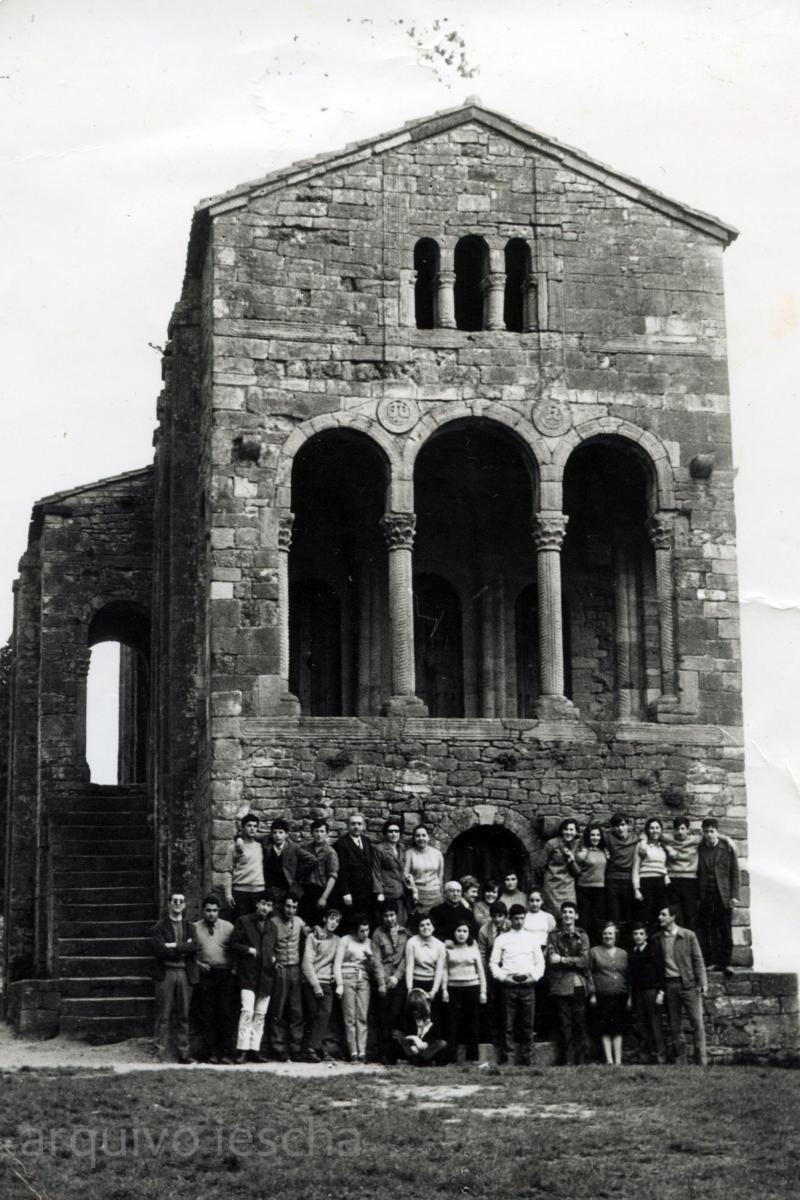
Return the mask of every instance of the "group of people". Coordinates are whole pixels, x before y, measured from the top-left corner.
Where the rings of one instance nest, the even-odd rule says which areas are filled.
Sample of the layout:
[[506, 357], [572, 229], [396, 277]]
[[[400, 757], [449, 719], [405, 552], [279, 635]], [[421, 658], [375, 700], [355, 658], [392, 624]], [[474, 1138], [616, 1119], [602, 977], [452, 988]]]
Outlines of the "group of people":
[[591, 821], [580, 836], [577, 821], [567, 818], [543, 849], [540, 887], [524, 893], [516, 871], [507, 871], [501, 882], [470, 877], [444, 882], [444, 859], [424, 826], [415, 828], [409, 848], [403, 848], [401, 822], [387, 819], [380, 844], [368, 839], [362, 814], [352, 813], [345, 832], [332, 844], [327, 820], [312, 821], [310, 842], [296, 844], [284, 819], [273, 820], [268, 834], [260, 837], [258, 816], [247, 813], [231, 844], [224, 896], [206, 895], [198, 922], [186, 921], [184, 894], [172, 893], [167, 914], [152, 930], [156, 983], [156, 1044], [165, 1057], [171, 1021], [176, 1021], [178, 1060], [190, 1062], [190, 1004], [207, 1062], [323, 1061], [338, 1053], [337, 1025], [343, 1028], [345, 1056], [350, 1062], [407, 1060], [419, 1064], [455, 1061], [462, 1045], [468, 1061], [478, 1059], [480, 1041], [492, 1041], [498, 1062], [530, 1063], [535, 1031], [555, 1037], [561, 1063], [583, 1063], [588, 1055], [590, 1026], [598, 1036], [606, 1063], [620, 1064], [623, 1034], [632, 1018], [644, 1061], [666, 1062], [665, 1013], [674, 1058], [684, 1060], [683, 1016], [689, 1019], [697, 1062], [707, 1061], [702, 999], [707, 986], [706, 965], [731, 972], [731, 912], [739, 898], [739, 870], [734, 845], [708, 817], [697, 834], [684, 816], [676, 818], [669, 836], [655, 817], [638, 834], [627, 814], [615, 813], [607, 826]]

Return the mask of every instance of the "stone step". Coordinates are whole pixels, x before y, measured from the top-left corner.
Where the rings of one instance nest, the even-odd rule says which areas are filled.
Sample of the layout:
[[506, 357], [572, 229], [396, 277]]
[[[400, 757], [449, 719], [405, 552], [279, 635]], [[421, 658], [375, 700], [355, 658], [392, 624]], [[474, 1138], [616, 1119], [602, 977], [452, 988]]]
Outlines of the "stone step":
[[56, 888], [56, 908], [73, 916], [73, 909], [102, 906], [134, 906], [137, 911], [141, 911], [141, 905], [153, 905], [155, 901], [155, 885], [151, 877], [146, 884], [125, 884], [121, 886], [81, 886], [64, 884]]
[[64, 971], [59, 980], [59, 989], [63, 1000], [68, 997], [105, 999], [116, 996], [130, 996], [144, 998], [152, 998], [155, 984], [149, 974], [137, 974], [122, 976], [99, 975], [95, 977], [82, 975], [78, 976], [69, 976]]
[[62, 956], [59, 963], [61, 975], [68, 978], [83, 977], [104, 978], [118, 976], [143, 976], [147, 974], [153, 963], [152, 955], [133, 956], [114, 958], [90, 956]]
[[139, 830], [144, 834], [152, 834], [151, 822], [139, 809], [127, 810], [101, 811], [74, 810], [64, 811], [58, 814], [57, 822], [61, 832], [66, 829], [79, 831], [84, 829], [93, 830], [96, 834], [102, 831], [104, 837], [108, 830], [108, 836], [126, 836], [129, 828], [137, 831], [131, 836], [139, 836]]
[[153, 896], [154, 880], [154, 873], [152, 869], [126, 870], [127, 869], [70, 870], [57, 868], [53, 875], [56, 894], [60, 895], [77, 891], [134, 889], [149, 889], [149, 897]]
[[60, 1032], [70, 1037], [96, 1045], [111, 1044], [139, 1036], [148, 1036], [152, 1034], [153, 1021], [151, 1015], [97, 1015], [72, 1014], [62, 1015], [60, 1023]]
[[75, 873], [122, 872], [146, 871], [153, 869], [153, 846], [148, 847], [150, 852], [127, 854], [120, 843], [109, 853], [66, 853], [58, 848], [54, 850], [54, 868], [56, 876]]
[[105, 957], [109, 959], [146, 957], [152, 954], [150, 939], [146, 937], [108, 937], [92, 936], [80, 938], [68, 938], [63, 936], [58, 938], [58, 952], [62, 961], [76, 956], [96, 958]]
[[143, 938], [149, 940], [150, 929], [156, 920], [155, 906], [152, 906], [152, 916], [142, 915], [141, 910], [138, 906], [116, 906], [134, 909], [139, 919], [129, 920], [108, 920], [103, 918], [108, 915], [108, 908], [101, 906], [92, 906], [92, 913], [97, 915], [94, 919], [64, 919], [58, 914], [58, 931], [61, 939], [109, 938]]
[[112, 813], [118, 811], [123, 812], [148, 813], [151, 808], [150, 799], [146, 792], [135, 792], [122, 791], [113, 795], [86, 793], [74, 796], [55, 798], [50, 811], [58, 816], [79, 811], [91, 813]]
[[152, 996], [115, 994], [101, 997], [85, 997], [65, 996], [62, 1000], [62, 1024], [64, 1016], [75, 1017], [113, 1016], [128, 1018], [152, 1018], [153, 1008]]
[[105, 863], [108, 859], [113, 867], [117, 858], [126, 858], [134, 860], [136, 865], [148, 865], [152, 863], [155, 850], [153, 837], [144, 837], [140, 839], [129, 837], [97, 837], [97, 830], [93, 830], [93, 837], [77, 838], [71, 835], [67, 837], [56, 835], [54, 842], [54, 853], [56, 866], [70, 864], [76, 860], [80, 863], [84, 860]]

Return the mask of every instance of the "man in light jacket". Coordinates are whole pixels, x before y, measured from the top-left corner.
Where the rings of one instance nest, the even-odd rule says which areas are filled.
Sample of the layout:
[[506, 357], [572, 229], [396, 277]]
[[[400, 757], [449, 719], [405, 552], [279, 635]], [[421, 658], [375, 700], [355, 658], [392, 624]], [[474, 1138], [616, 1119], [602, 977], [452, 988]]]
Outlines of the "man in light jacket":
[[663, 956], [663, 974], [662, 997], [665, 1002], [675, 1058], [679, 1062], [686, 1062], [686, 1046], [682, 1028], [684, 1013], [688, 1019], [693, 1034], [695, 1061], [700, 1065], [707, 1065], [707, 1056], [702, 997], [707, 991], [706, 969], [698, 940], [692, 931], [678, 926], [676, 920], [677, 908], [673, 905], [667, 905], [658, 914], [660, 931], [657, 937]]

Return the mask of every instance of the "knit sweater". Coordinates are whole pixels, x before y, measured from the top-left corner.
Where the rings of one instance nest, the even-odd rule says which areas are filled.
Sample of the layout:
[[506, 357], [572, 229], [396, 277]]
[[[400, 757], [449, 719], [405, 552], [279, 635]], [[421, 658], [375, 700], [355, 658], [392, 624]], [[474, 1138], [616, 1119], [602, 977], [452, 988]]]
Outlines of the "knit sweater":
[[589, 961], [593, 986], [596, 993], [600, 995], [618, 994], [628, 994], [628, 956], [625, 950], [618, 947], [612, 949], [601, 946], [595, 946], [590, 951]]
[[369, 939], [362, 941], [349, 934], [340, 938], [334, 962], [334, 975], [337, 987], [341, 986], [346, 982], [355, 982], [358, 978], [372, 969], [373, 946]]
[[480, 986], [481, 1000], [486, 998], [486, 979], [480, 953], [477, 944], [472, 944], [457, 944], [446, 948], [444, 985], [445, 989], [475, 986]]

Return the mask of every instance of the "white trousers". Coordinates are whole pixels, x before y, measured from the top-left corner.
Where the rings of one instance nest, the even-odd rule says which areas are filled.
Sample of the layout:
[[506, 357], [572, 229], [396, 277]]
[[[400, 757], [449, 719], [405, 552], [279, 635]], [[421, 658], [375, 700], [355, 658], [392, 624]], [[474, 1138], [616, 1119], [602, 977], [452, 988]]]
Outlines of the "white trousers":
[[238, 1026], [237, 1041], [237, 1050], [244, 1051], [250, 1050], [255, 1052], [259, 1050], [263, 1034], [265, 1019], [270, 999], [269, 995], [257, 995], [253, 990], [242, 989], [240, 993], [241, 1003], [241, 1009]]

